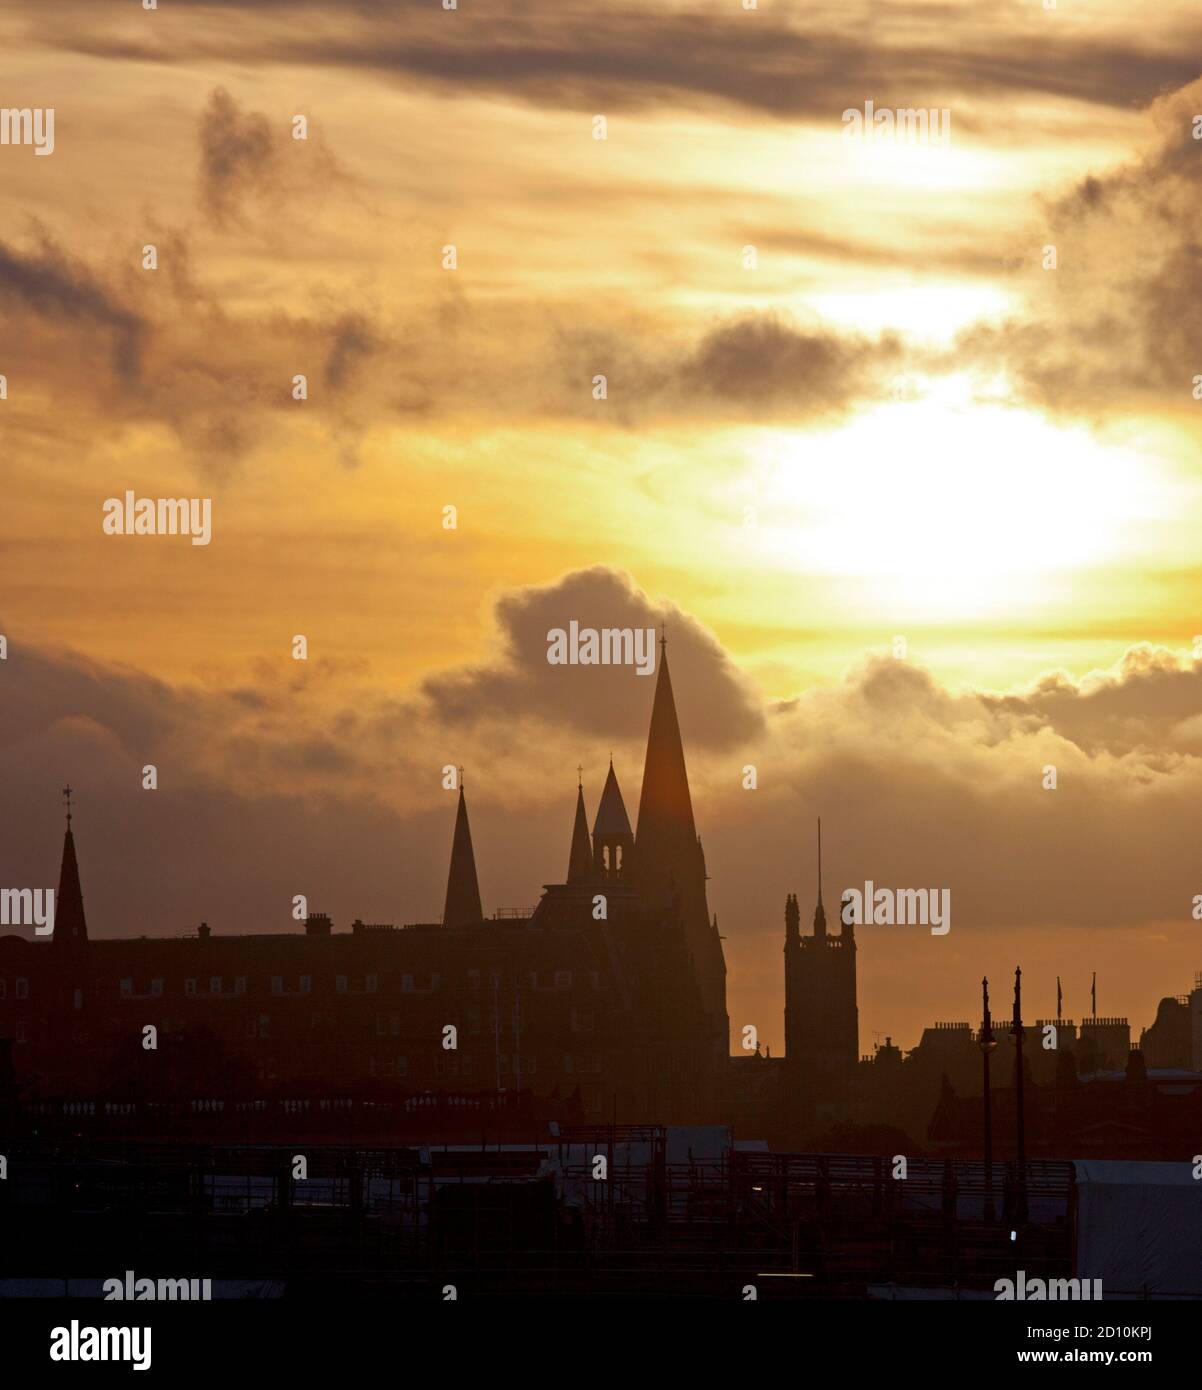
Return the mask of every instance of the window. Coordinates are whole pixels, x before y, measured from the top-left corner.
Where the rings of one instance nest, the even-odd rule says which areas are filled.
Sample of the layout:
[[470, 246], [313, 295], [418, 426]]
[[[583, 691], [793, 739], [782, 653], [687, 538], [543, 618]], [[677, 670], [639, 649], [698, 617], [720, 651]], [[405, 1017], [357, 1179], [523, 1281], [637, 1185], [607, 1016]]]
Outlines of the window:
[[235, 982], [235, 995], [244, 995], [246, 991], [246, 977], [236, 977]]
[[28, 979], [21, 977], [16, 978], [15, 997], [18, 999], [27, 999], [29, 995]]
[[196, 978], [187, 978], [184, 982], [184, 988], [185, 996], [191, 998], [196, 996]]
[[270, 1022], [270, 1016], [262, 1013], [259, 1017], [259, 1034], [260, 1038], [266, 1038], [269, 1036]]
[[595, 1015], [592, 1009], [572, 1009], [572, 1031], [577, 1032], [593, 1032], [595, 1025]]
[[347, 992], [347, 977], [344, 975], [336, 975], [336, 993], [343, 994]]
[[161, 997], [163, 993], [163, 989], [164, 981], [160, 978], [156, 979], [152, 979], [150, 992], [152, 997]]
[[397, 1076], [406, 1076], [408, 1073], [408, 1062], [406, 1056], [401, 1056], [397, 1058], [396, 1069]]
[[311, 991], [312, 980], [310, 975], [302, 975], [300, 978], [300, 992], [303, 994], [309, 994]]
[[474, 990], [480, 988], [481, 982], [481, 972], [477, 969], [471, 969], [467, 973], [468, 988]]
[[283, 982], [282, 977], [276, 976], [272, 976], [270, 982], [270, 990], [273, 995], [281, 995], [283, 992]]
[[562, 970], [555, 971], [555, 988], [570, 988], [572, 983], [572, 976], [570, 971]]
[[213, 995], [220, 995], [222, 991], [222, 981], [221, 977], [212, 977], [210, 980], [210, 993]]
[[378, 976], [375, 974], [369, 974], [366, 978], [366, 991], [369, 993], [374, 993], [378, 991]]
[[414, 977], [410, 974], [403, 974], [402, 979], [402, 991], [407, 993], [414, 992]]
[[79, 988], [75, 988], [73, 996], [73, 1007], [77, 1010], [82, 1009], [82, 1001], [83, 991]]
[[392, 1013], [389, 1015], [390, 1029], [391, 1036], [399, 1036], [400, 1028], [400, 1017], [399, 1013]]

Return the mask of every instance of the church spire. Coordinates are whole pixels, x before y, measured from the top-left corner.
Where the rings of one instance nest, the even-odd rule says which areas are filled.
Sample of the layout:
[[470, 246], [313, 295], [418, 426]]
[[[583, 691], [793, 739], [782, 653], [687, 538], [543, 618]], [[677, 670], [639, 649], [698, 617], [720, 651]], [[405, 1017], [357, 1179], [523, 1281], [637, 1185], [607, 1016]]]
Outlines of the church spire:
[[678, 883], [698, 869], [697, 839], [684, 755], [665, 646], [661, 640], [660, 661], [648, 739], [638, 815], [636, 843], [641, 876], [648, 885], [662, 886], [673, 869]]
[[[583, 795], [582, 784], [578, 782], [578, 792], [566, 883], [571, 884], [586, 882], [592, 877], [593, 859]], [[578, 769], [578, 774], [582, 774], [582, 769]]]
[[604, 877], [615, 877], [622, 874], [629, 866], [627, 862], [634, 846], [634, 838], [611, 758], [593, 829], [594, 862]]
[[64, 803], [67, 807], [65, 836], [60, 871], [59, 887], [55, 904], [54, 933], [52, 940], [61, 944], [86, 943], [88, 939], [79, 872], [72, 827], [72, 790], [69, 786], [63, 789]]
[[480, 923], [483, 918], [476, 868], [463, 786], [461, 777], [457, 812], [443, 919], [443, 926], [455, 927]]

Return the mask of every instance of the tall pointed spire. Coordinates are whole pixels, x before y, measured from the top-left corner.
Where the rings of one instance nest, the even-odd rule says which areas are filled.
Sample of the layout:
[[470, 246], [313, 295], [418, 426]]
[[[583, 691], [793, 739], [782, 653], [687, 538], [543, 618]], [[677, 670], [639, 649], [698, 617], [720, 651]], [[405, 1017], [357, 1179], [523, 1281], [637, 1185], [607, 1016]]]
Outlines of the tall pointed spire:
[[443, 920], [443, 925], [453, 927], [475, 924], [483, 921], [483, 915], [463, 785], [461, 780]]
[[813, 919], [814, 935], [818, 937], [825, 937], [827, 924], [822, 897], [822, 859], [821, 836], [821, 819], [818, 818], [817, 840], [818, 854], [817, 866], [818, 876], [818, 885], [817, 902]]
[[696, 855], [696, 832], [683, 749], [666, 652], [666, 646], [661, 639], [660, 662], [651, 718], [639, 806], [636, 842], [642, 874], [665, 880], [674, 866], [679, 883], [684, 863], [692, 869]]
[[582, 788], [582, 784], [578, 784], [578, 792], [566, 883], [572, 884], [586, 882], [592, 877], [593, 859]]
[[68, 786], [63, 790], [64, 802], [67, 808], [66, 829], [60, 871], [60, 877], [55, 909], [53, 941], [60, 944], [86, 943], [88, 939], [79, 872], [72, 827], [72, 789]]
[[710, 1017], [717, 1051], [724, 1057], [729, 1046], [725, 991], [726, 971], [721, 942], [710, 921], [706, 896], [706, 870], [694, 820], [684, 754], [666, 651], [666, 638], [661, 638], [659, 667], [650, 724], [635, 839], [635, 880], [645, 906], [653, 911], [669, 909], [677, 902], [680, 923], [696, 974], [703, 1007]]

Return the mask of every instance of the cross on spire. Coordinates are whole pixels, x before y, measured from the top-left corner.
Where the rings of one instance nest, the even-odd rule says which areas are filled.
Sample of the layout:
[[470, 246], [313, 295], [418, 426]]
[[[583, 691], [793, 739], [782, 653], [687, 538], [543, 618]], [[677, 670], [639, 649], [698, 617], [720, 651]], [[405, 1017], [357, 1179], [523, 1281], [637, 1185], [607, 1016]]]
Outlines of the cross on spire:
[[458, 768], [459, 784], [461, 792], [464, 785], [464, 769], [461, 764]]
[[582, 788], [582, 774], [583, 770], [582, 765], [578, 765], [577, 769], [578, 773], [578, 786]]
[[72, 820], [72, 812], [71, 808], [72, 804], [71, 798], [73, 789], [68, 785], [63, 788], [63, 795], [64, 803], [67, 809], [66, 820], [69, 828]]
[[661, 652], [666, 650], [666, 621], [660, 623], [661, 635], [660, 642]]

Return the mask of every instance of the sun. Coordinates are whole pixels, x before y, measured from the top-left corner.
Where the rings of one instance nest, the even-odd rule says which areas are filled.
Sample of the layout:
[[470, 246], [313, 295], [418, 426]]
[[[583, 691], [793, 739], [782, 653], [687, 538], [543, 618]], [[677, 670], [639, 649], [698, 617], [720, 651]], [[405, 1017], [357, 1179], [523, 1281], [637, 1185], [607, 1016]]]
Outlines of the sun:
[[1147, 456], [1097, 439], [1088, 429], [1062, 427], [1031, 411], [1003, 404], [966, 401], [943, 389], [914, 399], [888, 401], [827, 432], [774, 435], [749, 449], [762, 509], [759, 542], [764, 559], [812, 573], [853, 579], [862, 602], [881, 604], [896, 615], [933, 620], [1039, 606], [1071, 574], [1122, 560], [1134, 518], [1166, 511], [1165, 485]]

